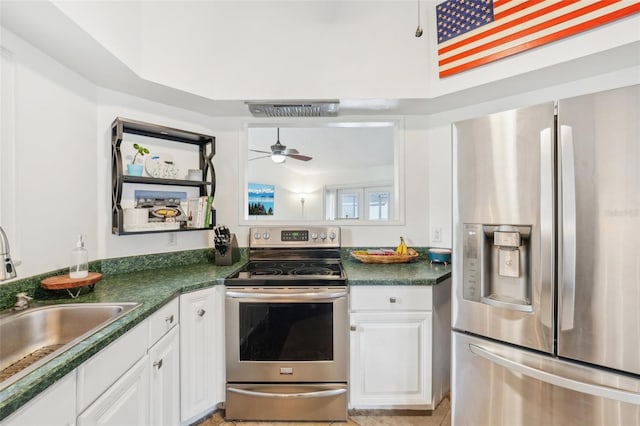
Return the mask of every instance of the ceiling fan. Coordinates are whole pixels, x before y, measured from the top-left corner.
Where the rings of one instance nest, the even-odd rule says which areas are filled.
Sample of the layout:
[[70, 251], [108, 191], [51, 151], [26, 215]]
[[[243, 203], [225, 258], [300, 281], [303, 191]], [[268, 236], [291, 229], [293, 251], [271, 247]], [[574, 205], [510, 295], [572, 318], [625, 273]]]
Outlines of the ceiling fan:
[[308, 156], [299, 154], [298, 150], [294, 149], [289, 149], [279, 141], [279, 128], [277, 128], [277, 140], [275, 144], [270, 146], [272, 152], [251, 149], [250, 151], [259, 153], [268, 154], [266, 155], [250, 159], [250, 161], [262, 158], [270, 157], [273, 162], [277, 163], [281, 163], [285, 162], [287, 158], [291, 158], [303, 161], [308, 161], [313, 158]]

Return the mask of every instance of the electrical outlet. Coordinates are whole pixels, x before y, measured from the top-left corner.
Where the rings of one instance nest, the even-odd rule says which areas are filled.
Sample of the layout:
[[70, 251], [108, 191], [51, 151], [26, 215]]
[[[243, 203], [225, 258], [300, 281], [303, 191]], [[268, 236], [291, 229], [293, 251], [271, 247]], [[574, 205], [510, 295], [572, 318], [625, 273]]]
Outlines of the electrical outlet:
[[440, 227], [432, 227], [432, 239], [431, 237], [432, 242], [441, 242], [442, 240], [442, 228]]
[[168, 235], [169, 240], [168, 243], [169, 246], [176, 246], [177, 244], [177, 233], [175, 232], [169, 232]]

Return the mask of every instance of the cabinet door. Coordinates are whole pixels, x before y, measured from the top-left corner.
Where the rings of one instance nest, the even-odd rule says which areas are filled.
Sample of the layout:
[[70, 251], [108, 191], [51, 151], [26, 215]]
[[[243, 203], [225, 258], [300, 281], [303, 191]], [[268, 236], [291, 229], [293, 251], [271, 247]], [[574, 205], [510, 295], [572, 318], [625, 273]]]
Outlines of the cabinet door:
[[431, 404], [431, 338], [432, 316], [431, 312], [371, 312], [350, 314], [352, 330], [350, 342], [351, 354], [350, 389], [351, 408], [409, 408], [424, 409]]
[[215, 287], [191, 293], [183, 294], [180, 298], [180, 317], [181, 331], [180, 335], [181, 379], [181, 421], [184, 422], [211, 409], [219, 402], [216, 387], [216, 370], [217, 360], [224, 350], [222, 345], [216, 343], [216, 333], [215, 314], [217, 309], [220, 315], [220, 308], [216, 309], [215, 296]]
[[78, 426], [97, 425], [111, 425], [115, 426], [138, 425], [149, 425], [149, 377], [148, 358], [146, 354], [78, 417]]
[[95, 401], [115, 383], [117, 379], [127, 372], [132, 366], [146, 354], [148, 348], [147, 344], [148, 334], [148, 321], [145, 320], [110, 344], [78, 367], [77, 372], [77, 410], [81, 413]]
[[74, 370], [61, 379], [17, 411], [2, 421], [0, 425], [23, 426], [43, 425], [58, 426], [70, 426], [75, 424], [76, 416], [75, 396], [76, 388], [76, 371]]
[[179, 326], [175, 326], [149, 350], [150, 386], [150, 425], [178, 425], [180, 421], [180, 379], [179, 346]]

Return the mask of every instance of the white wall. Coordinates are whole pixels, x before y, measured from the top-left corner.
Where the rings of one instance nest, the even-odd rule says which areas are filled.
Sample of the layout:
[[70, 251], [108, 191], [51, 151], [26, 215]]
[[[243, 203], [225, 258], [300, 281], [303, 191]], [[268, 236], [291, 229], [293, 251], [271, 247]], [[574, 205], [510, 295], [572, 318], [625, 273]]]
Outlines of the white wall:
[[[394, 173], [392, 166], [369, 167], [358, 169], [348, 169], [321, 173], [305, 174], [299, 173], [297, 169], [283, 167], [266, 159], [251, 162], [247, 182], [274, 185], [275, 187], [276, 206], [273, 216], [266, 216], [248, 217], [249, 221], [257, 221], [271, 220], [275, 221], [298, 220], [306, 220], [321, 221], [325, 219], [324, 204], [324, 191], [326, 186], [352, 185], [352, 187], [392, 185]], [[244, 192], [243, 182], [240, 182], [239, 193]], [[305, 197], [304, 209], [300, 201], [301, 197]], [[361, 140], [362, 145], [366, 145], [366, 140]]]
[[140, 23], [143, 18], [141, 13], [139, 1], [94, 1], [52, 0], [53, 5], [66, 12], [76, 20], [91, 30], [93, 37], [99, 39], [109, 51], [118, 52], [119, 57], [134, 71], [139, 71], [142, 53], [141, 44], [141, 38], [139, 34]]
[[[92, 258], [96, 258], [97, 248], [96, 218], [98, 202], [96, 164], [98, 160], [96, 145], [96, 90], [95, 86], [3, 29], [1, 33], [2, 48], [11, 53], [14, 73], [12, 82], [15, 100], [7, 106], [3, 98], [3, 108], [12, 108], [13, 122], [2, 123], [13, 128], [13, 141], [2, 138], [3, 152], [9, 143], [14, 143], [15, 169], [15, 191], [8, 200], [4, 190], [2, 194], [2, 212], [8, 211], [15, 216], [15, 221], [7, 231], [13, 238], [9, 245], [20, 249], [15, 260], [22, 263], [16, 268], [20, 276], [31, 275], [53, 269], [67, 267], [78, 234], [85, 234], [88, 248]], [[3, 84], [9, 76], [2, 74]]]
[[[436, 115], [404, 117], [404, 143], [405, 219], [403, 226], [343, 226], [343, 246], [392, 246], [401, 234], [410, 245], [423, 246], [452, 247], [451, 214], [452, 209], [451, 186], [451, 122], [493, 112], [626, 85], [640, 83], [640, 70], [636, 67], [568, 84], [559, 85], [509, 98], [503, 98]], [[240, 244], [247, 246], [249, 224], [241, 220], [243, 166], [240, 162], [239, 143], [245, 140], [243, 119], [226, 119], [214, 118], [106, 90], [98, 90], [98, 129], [102, 153], [100, 165], [103, 195], [98, 211], [108, 212], [110, 208], [110, 187], [109, 126], [116, 115], [216, 135], [216, 153], [214, 161], [218, 183], [215, 202], [219, 223], [229, 226], [232, 231], [237, 233]], [[206, 233], [178, 233], [177, 246], [169, 246], [169, 235], [114, 236], [110, 234], [110, 219], [105, 215], [100, 234], [106, 237], [103, 257], [110, 257], [198, 248], [212, 245]], [[431, 240], [433, 227], [442, 229], [441, 242]]]
[[[242, 119], [216, 118], [108, 90], [98, 88], [9, 32], [2, 29], [1, 47], [11, 53], [14, 62], [15, 100], [14, 128], [15, 132], [16, 188], [13, 208], [19, 221], [12, 243], [20, 247], [22, 264], [17, 269], [20, 278], [67, 266], [69, 254], [78, 233], [86, 234], [90, 259], [211, 247], [209, 232], [177, 233], [177, 245], [169, 245], [169, 234], [121, 236], [111, 235], [110, 215], [111, 201], [110, 172], [110, 125], [116, 115], [216, 135], [217, 141], [214, 163], [218, 180], [215, 203], [219, 221], [238, 233], [240, 243], [246, 246], [248, 227], [239, 225], [240, 211], [238, 144], [243, 137]], [[640, 82], [640, 68], [634, 67], [594, 78], [556, 86], [429, 116], [405, 118], [405, 179], [406, 185], [405, 224], [401, 226], [352, 226], [343, 228], [343, 246], [369, 246], [394, 245], [401, 234], [411, 246], [431, 245], [430, 228], [443, 227], [443, 240], [441, 246], [450, 246], [451, 211], [449, 130], [452, 121], [499, 110]], [[2, 210], [6, 206], [3, 191]], [[3, 139], [1, 153], [6, 152]]]
[[[99, 172], [99, 225], [98, 232], [102, 237], [103, 257], [114, 257], [192, 249], [211, 246], [211, 232], [193, 232], [175, 233], [175, 244], [170, 242], [171, 238], [167, 233], [119, 236], [111, 234], [111, 217], [109, 213], [111, 208], [111, 144], [110, 125], [117, 116], [216, 136], [216, 153], [213, 162], [218, 182], [214, 204], [217, 210], [217, 222], [229, 224], [229, 217], [235, 217], [235, 196], [231, 202], [228, 197], [234, 193], [225, 192], [225, 187], [230, 186], [235, 190], [237, 177], [237, 156], [236, 149], [239, 120], [217, 120], [210, 117], [101, 88], [98, 92], [97, 119], [97, 140], [99, 156], [98, 168]], [[137, 189], [167, 190], [185, 190], [177, 187], [161, 187], [145, 186]]]

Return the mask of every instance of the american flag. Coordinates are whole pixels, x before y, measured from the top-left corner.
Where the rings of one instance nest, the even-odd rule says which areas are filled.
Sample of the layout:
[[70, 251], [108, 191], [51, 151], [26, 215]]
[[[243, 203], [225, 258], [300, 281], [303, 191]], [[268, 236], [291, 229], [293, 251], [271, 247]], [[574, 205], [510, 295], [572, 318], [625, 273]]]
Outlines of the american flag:
[[448, 0], [436, 5], [437, 20], [439, 75], [442, 78], [552, 42], [640, 12], [640, 1], [622, 0]]

